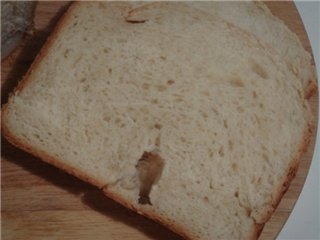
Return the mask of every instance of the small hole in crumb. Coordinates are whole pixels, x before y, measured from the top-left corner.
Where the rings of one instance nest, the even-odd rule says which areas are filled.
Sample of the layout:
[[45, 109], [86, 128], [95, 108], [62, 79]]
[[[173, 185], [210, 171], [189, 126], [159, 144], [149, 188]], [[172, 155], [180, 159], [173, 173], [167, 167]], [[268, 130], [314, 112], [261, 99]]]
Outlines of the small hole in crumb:
[[160, 130], [162, 127], [162, 125], [157, 123], [154, 125], [154, 129], [155, 128]]
[[234, 78], [236, 79], [231, 79], [230, 84], [232, 85], [230, 86], [237, 87], [243, 87], [244, 86], [243, 82], [239, 79]]
[[168, 80], [167, 83], [169, 85], [171, 85], [175, 83], [174, 80]]
[[157, 85], [156, 88], [161, 92], [165, 91], [167, 88], [166, 86], [162, 85]]
[[144, 83], [143, 85], [142, 83], [142, 88], [146, 90], [150, 89], [149, 88], [149, 84]]
[[186, 141], [187, 140], [183, 137], [180, 138], [181, 142], [185, 143]]
[[221, 146], [218, 152], [221, 157], [225, 156], [224, 155], [224, 150], [223, 146]]
[[233, 171], [237, 171], [238, 169], [238, 167], [236, 163], [233, 163], [232, 165], [232, 169]]
[[254, 72], [263, 79], [267, 79], [268, 78], [268, 74], [266, 70], [259, 64], [255, 62], [252, 63], [252, 68], [253, 72]]
[[240, 113], [243, 113], [244, 112], [244, 108], [240, 106], [238, 106], [237, 109]]
[[150, 101], [154, 104], [158, 104], [158, 99], [152, 99], [152, 101]]
[[232, 151], [233, 149], [233, 141], [229, 140], [228, 142], [229, 150]]
[[205, 118], [208, 118], [208, 114], [204, 112], [201, 112], [201, 116], [202, 114], [203, 118], [207, 119]]
[[67, 49], [66, 49], [64, 53], [64, 57], [67, 58], [69, 54], [69, 51], [71, 50]]
[[257, 98], [257, 94], [256, 91], [254, 91], [252, 92], [253, 98]]
[[107, 116], [103, 118], [104, 121], [109, 122], [111, 118]]
[[227, 120], [223, 120], [224, 128], [228, 128], [228, 124]]
[[210, 95], [211, 94], [207, 91], [202, 91], [201, 94], [203, 94], [205, 96], [209, 97]]
[[261, 184], [262, 180], [262, 178], [260, 176], [257, 181], [258, 184]]

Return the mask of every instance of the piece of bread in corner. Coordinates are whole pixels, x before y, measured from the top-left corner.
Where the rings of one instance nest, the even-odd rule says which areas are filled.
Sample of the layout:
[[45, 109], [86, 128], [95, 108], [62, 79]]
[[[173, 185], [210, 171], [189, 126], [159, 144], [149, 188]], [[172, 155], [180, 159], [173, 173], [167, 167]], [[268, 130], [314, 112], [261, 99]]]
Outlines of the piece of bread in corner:
[[304, 99], [302, 82], [291, 71], [278, 53], [251, 34], [227, 22], [219, 17], [193, 8], [184, 3], [151, 3], [133, 9], [132, 4], [109, 2], [80, 2], [72, 5], [61, 21], [27, 74], [2, 110], [2, 132], [11, 143], [74, 175], [99, 187], [110, 197], [131, 209], [162, 223], [188, 239], [255, 239], [275, 208], [294, 172], [309, 135], [308, 126], [310, 114], [308, 102]]

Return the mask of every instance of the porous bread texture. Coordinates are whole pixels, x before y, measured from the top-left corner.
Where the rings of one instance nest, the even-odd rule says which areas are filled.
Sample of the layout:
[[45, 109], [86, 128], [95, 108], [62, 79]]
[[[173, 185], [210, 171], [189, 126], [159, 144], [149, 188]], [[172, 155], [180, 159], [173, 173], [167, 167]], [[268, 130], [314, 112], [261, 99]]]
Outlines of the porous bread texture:
[[306, 98], [310, 97], [313, 91], [316, 91], [316, 77], [311, 55], [304, 49], [297, 35], [290, 30], [279, 18], [275, 17], [264, 3], [251, 1], [227, 2], [222, 1], [202, 2], [191, 1], [186, 4], [211, 14], [217, 15], [218, 16], [254, 35], [274, 49], [286, 62], [290, 70], [300, 79], [305, 90], [305, 94]]
[[[255, 37], [218, 17], [193, 8], [183, 3], [154, 3], [129, 11], [130, 7], [127, 3], [93, 2], [82, 2], [74, 5], [45, 49], [44, 53], [29, 72], [27, 77], [6, 105], [2, 116], [4, 133], [11, 142], [43, 157], [45, 161], [51, 162], [102, 187], [107, 194], [124, 205], [161, 222], [190, 239], [243, 239], [256, 237], [258, 225], [267, 221], [278, 200], [289, 170], [296, 162], [308, 126], [309, 108], [304, 96], [302, 82], [288, 67], [280, 55]], [[138, 204], [139, 192], [136, 165], [143, 152], [156, 150], [165, 161], [162, 177], [152, 189], [150, 196], [152, 206]]]

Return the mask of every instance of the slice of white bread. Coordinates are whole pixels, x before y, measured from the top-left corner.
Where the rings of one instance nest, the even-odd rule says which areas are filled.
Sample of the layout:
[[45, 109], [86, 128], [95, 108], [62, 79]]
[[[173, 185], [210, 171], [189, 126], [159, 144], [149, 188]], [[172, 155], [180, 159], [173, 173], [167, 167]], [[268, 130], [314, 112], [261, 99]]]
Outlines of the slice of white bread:
[[196, 8], [211, 14], [213, 14], [223, 18], [233, 24], [253, 34], [274, 49], [287, 63], [289, 68], [302, 82], [305, 92], [306, 98], [310, 97], [317, 87], [314, 67], [312, 63], [312, 57], [303, 47], [297, 35], [291, 31], [281, 20], [274, 16], [269, 9], [264, 3], [255, 1], [241, 1], [237, 2], [227, 1], [200, 2], [191, 1], [187, 3]]
[[301, 80], [294, 75], [280, 55], [253, 35], [215, 16], [193, 8], [183, 3], [153, 3], [133, 9], [127, 3], [93, 2], [81, 2], [72, 5], [3, 110], [2, 119], [2, 132], [11, 143], [101, 188], [109, 197], [138, 212], [162, 223], [188, 239], [254, 239], [270, 216], [295, 172], [300, 155], [306, 146], [309, 133], [308, 125], [310, 115]]

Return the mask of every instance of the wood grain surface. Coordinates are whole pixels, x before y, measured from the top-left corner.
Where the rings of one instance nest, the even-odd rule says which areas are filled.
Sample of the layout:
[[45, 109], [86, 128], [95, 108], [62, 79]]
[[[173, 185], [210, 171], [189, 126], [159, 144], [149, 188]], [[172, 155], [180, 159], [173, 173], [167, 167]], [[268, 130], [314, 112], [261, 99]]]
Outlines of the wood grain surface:
[[[1, 148], [1, 179], [2, 195], [1, 218], [2, 230], [1, 234], [3, 240], [72, 239], [145, 240], [150, 239], [157, 240], [168, 239], [177, 240], [181, 238], [160, 225], [128, 210], [106, 197], [96, 188], [73, 177], [10, 145], [6, 140], [2, 139]], [[2, 104], [6, 102], [9, 95], [28, 68], [57, 21], [68, 5], [68, 2], [39, 2], [36, 10], [35, 21], [35, 35], [27, 36], [22, 44], [17, 50], [1, 63], [1, 82]], [[259, 239], [275, 239], [291, 212], [304, 184], [313, 154], [317, 119], [314, 119], [314, 132], [307, 152], [302, 158], [298, 172], [289, 189], [283, 198], [272, 218], [266, 225]], [[298, 35], [306, 49], [312, 51], [298, 12], [292, 2], [268, 2], [267, 4], [274, 14], [283, 20], [288, 26], [293, 31]], [[318, 96], [313, 96], [311, 100], [312, 110], [317, 117]]]

